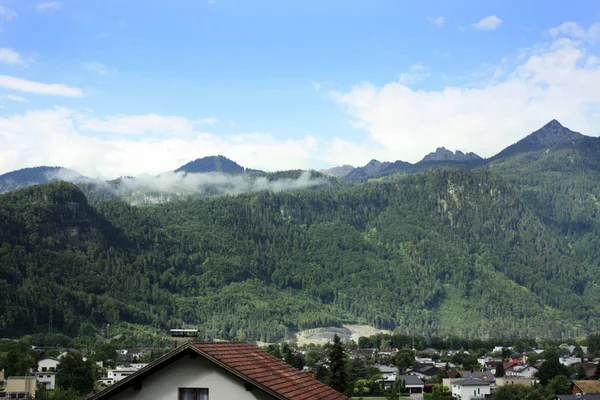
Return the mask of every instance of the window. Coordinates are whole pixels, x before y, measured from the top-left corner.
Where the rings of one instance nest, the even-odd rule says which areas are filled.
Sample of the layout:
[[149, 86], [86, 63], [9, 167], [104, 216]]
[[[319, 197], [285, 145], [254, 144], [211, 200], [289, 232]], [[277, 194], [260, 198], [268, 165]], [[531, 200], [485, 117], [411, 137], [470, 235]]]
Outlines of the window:
[[47, 371], [47, 367], [42, 367], [42, 372], [46, 372]]
[[179, 400], [209, 400], [208, 392], [208, 388], [179, 388]]

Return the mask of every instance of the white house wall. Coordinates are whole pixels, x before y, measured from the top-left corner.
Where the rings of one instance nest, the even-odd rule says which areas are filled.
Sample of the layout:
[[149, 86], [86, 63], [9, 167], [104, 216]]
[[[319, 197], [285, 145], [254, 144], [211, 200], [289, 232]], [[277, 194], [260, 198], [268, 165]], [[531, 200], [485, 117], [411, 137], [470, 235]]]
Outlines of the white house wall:
[[43, 359], [38, 362], [38, 371], [41, 373], [43, 368], [46, 368], [46, 371], [50, 371], [50, 368], [53, 368], [53, 371], [56, 371], [56, 369], [60, 361], [58, 361], [50, 359]]
[[452, 394], [455, 399], [459, 398], [462, 400], [468, 400], [474, 397], [483, 397], [490, 394], [490, 385], [474, 386], [465, 386], [453, 384], [452, 389]]
[[224, 370], [200, 356], [195, 359], [185, 356], [148, 377], [142, 383], [142, 389], [138, 391], [129, 388], [110, 398], [116, 400], [138, 399], [171, 400], [178, 400], [178, 388], [209, 388], [209, 400], [272, 400], [273, 398], [255, 387], [250, 391], [246, 391], [244, 381]]

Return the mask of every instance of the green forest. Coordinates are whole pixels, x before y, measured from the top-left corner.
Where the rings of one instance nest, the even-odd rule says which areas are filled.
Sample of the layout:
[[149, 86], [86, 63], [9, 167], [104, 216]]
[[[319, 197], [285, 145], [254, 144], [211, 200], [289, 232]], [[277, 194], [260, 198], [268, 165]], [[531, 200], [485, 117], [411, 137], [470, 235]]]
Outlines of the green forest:
[[61, 182], [33, 186], [0, 195], [0, 336], [15, 337], [40, 332], [59, 332], [73, 337], [90, 324], [97, 328], [125, 322], [164, 330], [185, 325], [213, 330], [224, 339], [274, 341], [282, 338], [285, 332], [354, 322], [429, 337], [574, 337], [600, 329], [600, 146], [596, 139], [569, 147], [521, 153], [480, 166], [460, 168], [440, 167], [412, 174], [396, 173], [363, 182], [344, 182], [330, 177], [329, 184], [286, 192], [262, 191], [246, 194], [173, 200], [162, 204], [134, 206], [87, 186]]

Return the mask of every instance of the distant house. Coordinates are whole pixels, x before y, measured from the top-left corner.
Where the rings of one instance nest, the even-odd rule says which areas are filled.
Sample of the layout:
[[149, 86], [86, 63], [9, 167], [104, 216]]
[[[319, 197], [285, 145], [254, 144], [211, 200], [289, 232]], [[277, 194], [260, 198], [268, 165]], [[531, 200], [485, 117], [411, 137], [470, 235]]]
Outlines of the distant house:
[[16, 376], [7, 378], [4, 390], [0, 394], [1, 395], [8, 399], [21, 399], [34, 398], [36, 394], [37, 390], [37, 379], [33, 376]]
[[484, 365], [484, 369], [485, 371], [489, 371], [493, 374], [497, 373], [496, 372], [496, 369], [499, 364], [502, 364], [502, 361], [487, 361]]
[[130, 368], [119, 368], [115, 369], [112, 369], [107, 371], [107, 379], [111, 380], [114, 382], [118, 382], [123, 379], [133, 374], [139, 370], [140, 369]]
[[383, 355], [394, 356], [398, 353], [398, 349], [396, 348], [384, 348], [386, 349], [381, 349], [378, 353], [379, 355]]
[[401, 376], [401, 377], [404, 381], [406, 387], [411, 394], [414, 393], [423, 393], [423, 390], [425, 386], [424, 382], [417, 376], [405, 375]]
[[477, 379], [465, 379], [452, 382], [452, 396], [454, 400], [476, 400], [483, 399], [491, 394], [490, 386], [489, 382]]
[[349, 398], [296, 369], [254, 345], [247, 343], [195, 343], [189, 342], [180, 346], [129, 376], [98, 393], [87, 395], [86, 400], [154, 399], [159, 400], [206, 400], [225, 399], [248, 400], [302, 400], [306, 399], [339, 400], [349, 400]]
[[378, 369], [384, 380], [392, 376], [396, 377], [399, 373], [399, 372], [398, 368], [394, 366], [389, 366], [385, 365], [375, 364], [374, 367]]
[[[424, 388], [425, 384], [418, 376], [410, 375], [402, 375], [398, 377], [405, 381], [404, 382], [407, 389], [409, 393], [423, 393]], [[391, 375], [384, 379], [377, 381], [384, 390], [390, 390], [395, 382], [398, 375]]]
[[478, 363], [483, 366], [490, 362], [494, 362], [498, 363], [503, 361], [501, 360], [503, 359], [494, 357], [488, 356], [485, 356], [478, 358]]
[[581, 357], [564, 356], [559, 358], [559, 362], [563, 365], [568, 366], [581, 363], [582, 360]]
[[595, 376], [597, 365], [597, 364], [589, 362], [585, 362], [578, 365], [574, 365], [573, 367], [579, 368], [577, 367], [581, 366], [585, 372], [586, 376], [584, 377], [587, 379], [593, 379]]
[[600, 381], [596, 380], [577, 380], [573, 381], [573, 385], [572, 392], [573, 395], [579, 395], [600, 394]]
[[38, 361], [38, 365], [37, 370], [35, 374], [37, 381], [42, 385], [48, 390], [55, 390], [55, 379], [57, 368], [61, 361], [57, 358], [51, 357], [47, 357]]
[[357, 349], [356, 351], [357, 355], [361, 358], [365, 358], [366, 356], [370, 356], [374, 355], [377, 349], [373, 348], [363, 348], [361, 349]]
[[116, 351], [116, 355], [115, 360], [120, 363], [125, 363], [129, 362], [130, 363], [134, 361], [133, 352], [128, 349], [120, 349]]
[[516, 377], [532, 379], [534, 375], [539, 370], [535, 366], [531, 365], [515, 365], [505, 370], [505, 375], [511, 377]]
[[503, 366], [505, 370], [505, 371], [511, 368], [512, 367], [520, 364], [520, 362], [516, 360], [510, 360], [512, 361], [504, 362], [503, 361]]
[[522, 386], [529, 387], [533, 386], [534, 381], [532, 379], [517, 377], [503, 377], [501, 378], [496, 378], [495, 382], [497, 387], [500, 387], [510, 385], [518, 385]]
[[[561, 357], [557, 360], [563, 365], [568, 366], [577, 364], [581, 364], [581, 357], [571, 357], [563, 356], [565, 357]], [[584, 360], [585, 362], [585, 357]]]
[[462, 371], [458, 371], [460, 375], [463, 379], [478, 379], [492, 383], [494, 383], [496, 378], [495, 377], [491, 371], [476, 371], [460, 370]]
[[415, 363], [411, 368], [404, 372], [404, 375], [410, 375], [417, 376], [422, 379], [425, 379], [433, 377], [438, 373], [439, 369], [434, 363]]
[[446, 371], [448, 378], [453, 379], [459, 379], [461, 378], [460, 371], [452, 370], [448, 370], [450, 371]]

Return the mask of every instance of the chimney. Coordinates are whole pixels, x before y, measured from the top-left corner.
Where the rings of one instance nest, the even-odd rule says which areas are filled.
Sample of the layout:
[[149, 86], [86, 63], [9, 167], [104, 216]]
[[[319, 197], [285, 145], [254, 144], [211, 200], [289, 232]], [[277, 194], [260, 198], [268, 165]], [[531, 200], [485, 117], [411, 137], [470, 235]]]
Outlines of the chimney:
[[196, 341], [199, 331], [198, 329], [170, 329], [171, 337], [171, 351], [187, 343]]

